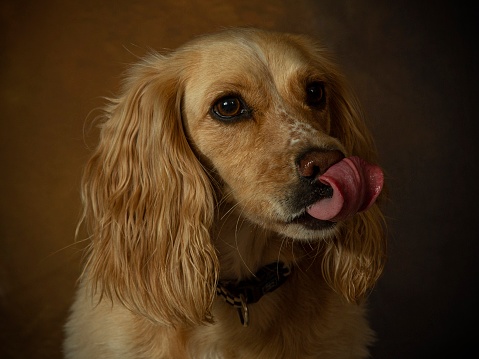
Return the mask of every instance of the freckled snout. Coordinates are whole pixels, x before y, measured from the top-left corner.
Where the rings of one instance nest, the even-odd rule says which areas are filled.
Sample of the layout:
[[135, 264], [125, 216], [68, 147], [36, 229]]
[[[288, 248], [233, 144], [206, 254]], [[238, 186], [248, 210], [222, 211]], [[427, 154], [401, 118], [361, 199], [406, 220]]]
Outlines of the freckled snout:
[[344, 158], [344, 154], [338, 150], [327, 150], [315, 149], [302, 154], [297, 160], [297, 168], [300, 176], [306, 179], [313, 180], [319, 176], [325, 173], [328, 168], [340, 161]]

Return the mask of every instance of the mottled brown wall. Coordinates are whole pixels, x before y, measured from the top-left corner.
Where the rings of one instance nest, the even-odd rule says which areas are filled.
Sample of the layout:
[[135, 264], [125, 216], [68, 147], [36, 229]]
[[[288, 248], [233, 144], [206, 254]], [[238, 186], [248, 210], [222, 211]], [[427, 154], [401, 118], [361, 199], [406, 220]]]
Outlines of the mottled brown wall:
[[375, 135], [387, 175], [392, 199], [388, 209], [390, 220], [390, 259], [386, 273], [371, 296], [371, 315], [379, 340], [374, 352], [375, 358], [426, 358], [453, 348], [458, 353], [473, 342], [464, 322], [477, 320], [477, 273], [476, 256], [479, 240], [476, 172], [477, 134], [477, 41], [471, 36], [478, 19], [472, 10], [443, 2], [389, 2], [369, 0], [349, 1], [320, 0], [206, 1], [195, 0], [127, 1], [23, 1], [5, 0], [0, 3], [0, 192], [0, 358], [60, 358], [61, 328], [71, 302], [80, 261], [79, 246], [73, 246], [75, 226], [80, 213], [79, 184], [82, 167], [96, 138], [96, 131], [89, 126], [96, 113], [89, 113], [102, 104], [101, 97], [116, 92], [123, 69], [151, 48], [159, 50], [174, 48], [194, 36], [229, 26], [255, 26], [271, 29], [306, 33], [320, 38], [333, 50], [362, 101]]

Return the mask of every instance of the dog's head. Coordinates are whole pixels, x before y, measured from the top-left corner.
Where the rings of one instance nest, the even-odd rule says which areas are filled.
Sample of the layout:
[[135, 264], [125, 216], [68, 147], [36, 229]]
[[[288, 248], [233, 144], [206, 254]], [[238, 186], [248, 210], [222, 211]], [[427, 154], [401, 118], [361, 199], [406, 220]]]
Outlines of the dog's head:
[[167, 56], [152, 54], [131, 69], [121, 95], [109, 103], [102, 129], [100, 143], [86, 169], [83, 191], [86, 218], [94, 235], [86, 273], [104, 294], [118, 297], [127, 307], [156, 321], [164, 323], [186, 322], [195, 323], [208, 319], [218, 273], [218, 259], [210, 234], [218, 202], [228, 202], [250, 221], [264, 228], [296, 240], [317, 241], [328, 239], [323, 251], [323, 272], [328, 283], [349, 300], [360, 298], [377, 279], [383, 267], [384, 247], [382, 216], [377, 206], [338, 223], [316, 219], [306, 214], [305, 208], [326, 195], [313, 179], [344, 157], [355, 155], [374, 163], [375, 150], [355, 100], [326, 52], [306, 37], [244, 29], [231, 30], [197, 39]]

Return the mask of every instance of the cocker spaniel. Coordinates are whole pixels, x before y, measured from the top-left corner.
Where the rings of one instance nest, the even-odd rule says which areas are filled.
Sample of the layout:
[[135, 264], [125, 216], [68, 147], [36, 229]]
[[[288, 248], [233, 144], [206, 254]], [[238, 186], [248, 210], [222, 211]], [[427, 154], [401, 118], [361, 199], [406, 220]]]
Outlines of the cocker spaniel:
[[154, 52], [130, 69], [119, 96], [109, 100], [101, 127], [100, 142], [86, 166], [82, 189], [84, 215], [91, 237], [84, 270], [66, 329], [65, 352], [67, 358], [290, 358], [366, 358], [374, 336], [365, 317], [365, 299], [384, 268], [386, 248], [384, 217], [376, 200], [383, 187], [383, 173], [377, 164], [375, 148], [356, 101], [327, 52], [308, 37], [249, 29], [230, 29], [198, 38], [166, 56]]

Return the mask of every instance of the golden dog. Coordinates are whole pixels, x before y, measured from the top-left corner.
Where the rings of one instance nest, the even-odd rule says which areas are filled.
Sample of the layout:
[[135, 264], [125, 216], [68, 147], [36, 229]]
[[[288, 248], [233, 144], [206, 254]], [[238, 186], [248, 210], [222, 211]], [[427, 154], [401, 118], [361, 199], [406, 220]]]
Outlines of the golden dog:
[[303, 36], [250, 29], [232, 29], [198, 38], [166, 56], [153, 53], [131, 68], [119, 96], [109, 100], [101, 127], [101, 139], [85, 170], [82, 192], [84, 207], [83, 223], [87, 223], [91, 236], [85, 268], [66, 328], [65, 352], [67, 358], [333, 358], [366, 358], [374, 336], [365, 318], [365, 298], [384, 268], [386, 247], [384, 218], [375, 200], [382, 188], [382, 173], [376, 165], [375, 148], [356, 101], [327, 52], [315, 42]]

